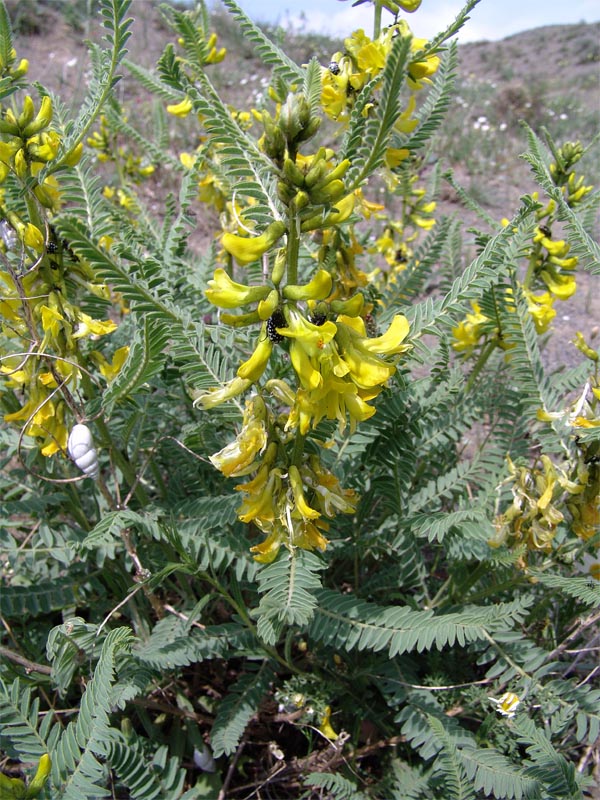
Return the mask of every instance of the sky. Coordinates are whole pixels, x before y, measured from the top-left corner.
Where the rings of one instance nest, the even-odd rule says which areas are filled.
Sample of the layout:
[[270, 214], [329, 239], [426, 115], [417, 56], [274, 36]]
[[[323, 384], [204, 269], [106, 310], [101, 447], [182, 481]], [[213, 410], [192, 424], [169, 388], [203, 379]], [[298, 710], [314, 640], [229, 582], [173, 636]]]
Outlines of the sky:
[[[471, 12], [470, 18], [459, 37], [460, 42], [501, 39], [514, 33], [545, 25], [600, 21], [600, 5], [597, 0], [512, 0], [482, 0]], [[235, 0], [254, 21], [273, 23], [295, 28], [303, 32], [314, 31], [336, 37], [343, 38], [357, 28], [363, 28], [371, 36], [373, 11], [369, 2], [353, 8], [351, 0], [282, 0], [275, 2], [268, 0]], [[413, 35], [423, 38], [430, 38], [445, 28], [456, 16], [463, 4], [460, 0], [424, 0], [416, 13], [407, 15]], [[384, 11], [384, 18], [393, 19], [389, 13]]]

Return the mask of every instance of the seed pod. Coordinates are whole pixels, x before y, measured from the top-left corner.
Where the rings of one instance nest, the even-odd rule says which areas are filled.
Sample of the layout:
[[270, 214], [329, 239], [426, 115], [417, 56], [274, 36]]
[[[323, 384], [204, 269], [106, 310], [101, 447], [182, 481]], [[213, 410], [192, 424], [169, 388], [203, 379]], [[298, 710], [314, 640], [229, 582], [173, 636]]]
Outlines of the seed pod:
[[97, 452], [93, 445], [93, 441], [91, 433], [88, 427], [82, 424], [76, 424], [71, 431], [68, 439], [67, 450], [70, 457], [85, 475], [93, 479], [97, 479], [99, 472], [99, 466]]

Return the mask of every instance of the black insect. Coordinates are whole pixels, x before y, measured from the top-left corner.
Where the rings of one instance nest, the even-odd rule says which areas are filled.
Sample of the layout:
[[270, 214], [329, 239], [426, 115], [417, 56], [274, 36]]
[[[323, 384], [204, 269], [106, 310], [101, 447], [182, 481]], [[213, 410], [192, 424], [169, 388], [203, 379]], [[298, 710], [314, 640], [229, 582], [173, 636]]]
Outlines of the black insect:
[[542, 234], [548, 238], [550, 238], [552, 234], [551, 230], [548, 226], [544, 225], [539, 225], [539, 229]]
[[53, 241], [49, 241], [46, 248], [48, 253], [51, 254], [58, 252], [58, 245], [57, 243]]
[[395, 262], [400, 265], [407, 263], [407, 251], [405, 246], [402, 246], [396, 250], [395, 255]]
[[329, 71], [334, 75], [338, 75], [340, 72], [340, 68], [338, 63], [334, 61], [331, 61], [329, 65]]
[[266, 330], [268, 338], [274, 343], [279, 343], [283, 341], [285, 337], [278, 333], [276, 329], [286, 327], [287, 323], [284, 315], [281, 309], [277, 309], [270, 317], [267, 322]]
[[313, 324], [317, 326], [321, 326], [325, 323], [327, 319], [327, 315], [324, 313], [318, 312], [309, 315], [309, 321]]

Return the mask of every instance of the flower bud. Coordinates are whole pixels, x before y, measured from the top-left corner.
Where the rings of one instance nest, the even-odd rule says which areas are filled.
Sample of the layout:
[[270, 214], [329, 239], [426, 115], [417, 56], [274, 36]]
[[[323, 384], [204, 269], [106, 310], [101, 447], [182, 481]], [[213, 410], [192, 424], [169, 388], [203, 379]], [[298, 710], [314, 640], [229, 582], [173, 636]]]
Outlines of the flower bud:
[[35, 114], [35, 107], [31, 96], [26, 95], [23, 100], [23, 110], [17, 119], [18, 124], [20, 129], [24, 129], [33, 119]]
[[297, 467], [293, 465], [288, 470], [290, 484], [294, 498], [296, 508], [304, 518], [315, 519], [319, 517], [320, 513], [316, 510], [310, 507], [306, 501], [304, 494], [300, 473]]
[[278, 124], [288, 143], [294, 143], [298, 141], [301, 134], [310, 121], [310, 107], [304, 95], [290, 93], [287, 97], [286, 102], [282, 105], [279, 117]]
[[266, 367], [271, 354], [273, 345], [267, 334], [266, 323], [262, 327], [257, 345], [251, 357], [238, 368], [237, 374], [240, 378], [254, 382], [260, 378]]
[[29, 798], [34, 798], [38, 796], [44, 787], [50, 774], [51, 766], [51, 757], [47, 754], [43, 754], [40, 758], [36, 772], [29, 784], [26, 791], [25, 797], [29, 800]]
[[331, 307], [335, 314], [343, 314], [352, 317], [356, 317], [360, 315], [364, 305], [364, 298], [362, 294], [358, 293], [346, 300], [332, 300]]
[[40, 108], [36, 116], [22, 131], [23, 138], [28, 138], [38, 133], [48, 126], [52, 120], [53, 113], [51, 97], [45, 95], [41, 101]]
[[286, 248], [280, 248], [277, 252], [271, 276], [271, 280], [275, 286], [279, 285], [285, 273], [285, 269], [287, 261], [287, 252]]
[[251, 385], [252, 381], [240, 377], [236, 377], [219, 389], [212, 389], [200, 393], [195, 397], [193, 402], [194, 406], [201, 405], [206, 410], [213, 408], [220, 404], [241, 394], [247, 390]]

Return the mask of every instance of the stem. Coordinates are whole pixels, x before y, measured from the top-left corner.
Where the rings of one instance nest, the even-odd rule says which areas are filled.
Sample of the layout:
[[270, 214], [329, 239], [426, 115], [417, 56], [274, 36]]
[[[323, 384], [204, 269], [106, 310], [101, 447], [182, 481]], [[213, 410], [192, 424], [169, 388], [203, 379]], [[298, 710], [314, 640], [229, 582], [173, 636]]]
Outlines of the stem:
[[541, 246], [540, 248], [539, 243], [530, 257], [528, 265], [527, 270], [523, 283], [523, 290], [529, 290], [531, 284], [535, 273], [535, 269], [537, 261], [541, 251]]
[[377, 39], [380, 33], [381, 29], [382, 6], [380, 0], [375, 0], [374, 27], [373, 36], [373, 40]]
[[298, 279], [298, 262], [300, 242], [299, 232], [300, 224], [300, 220], [290, 203], [289, 210], [289, 224], [287, 254], [287, 283], [296, 284]]
[[127, 481], [130, 485], [135, 486], [135, 496], [143, 507], [149, 503], [149, 498], [146, 492], [137, 479], [135, 471], [125, 456], [118, 447], [114, 444], [107, 426], [102, 418], [98, 418], [95, 422], [100, 432], [104, 444], [110, 449], [111, 455]]
[[0, 655], [7, 659], [24, 667], [28, 673], [32, 672], [36, 672], [41, 674], [50, 675], [52, 671], [48, 665], [39, 664], [31, 661], [25, 657], [5, 647], [0, 646]]
[[475, 382], [490, 356], [496, 347], [496, 343], [492, 340], [484, 346], [472, 371], [465, 387], [465, 392], [470, 392]]
[[292, 453], [290, 464], [295, 466], [300, 467], [303, 453], [306, 436], [302, 434], [298, 431], [295, 438]]
[[[260, 646], [268, 656], [275, 660], [292, 673], [297, 673], [298, 671], [286, 658], [281, 656], [276, 649], [262, 642], [258, 636], [256, 629], [246, 609], [245, 603], [241, 597], [237, 583], [234, 578], [235, 584], [235, 589], [234, 593], [230, 593], [217, 580], [206, 573], [202, 573], [206, 581], [216, 589], [231, 606], [238, 615], [245, 626], [252, 632]], [[239, 600], [233, 595], [238, 594]]]

